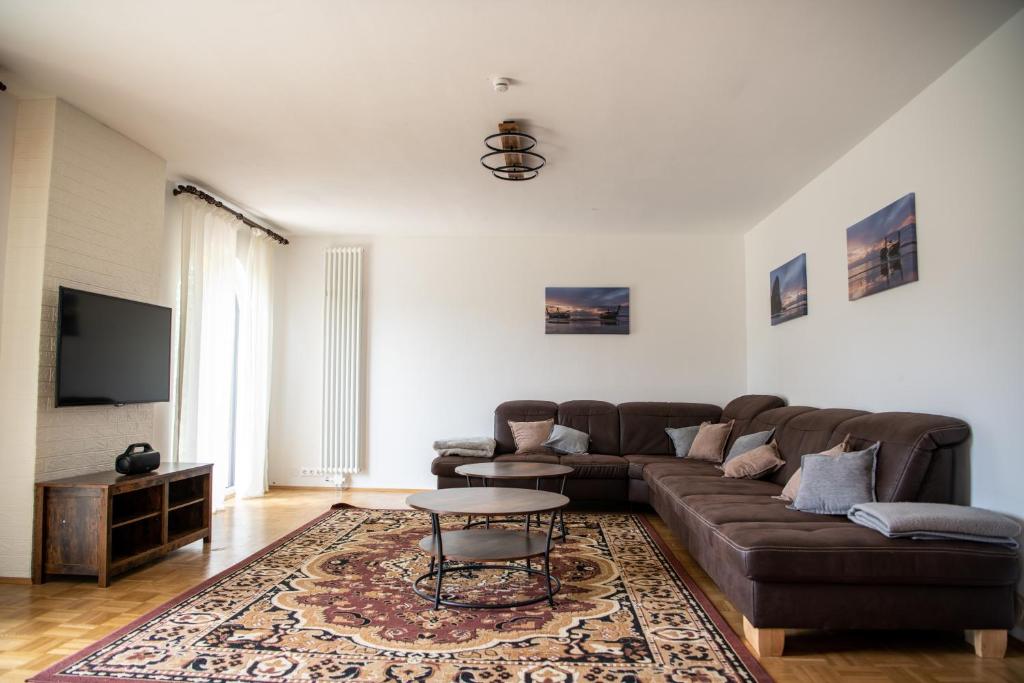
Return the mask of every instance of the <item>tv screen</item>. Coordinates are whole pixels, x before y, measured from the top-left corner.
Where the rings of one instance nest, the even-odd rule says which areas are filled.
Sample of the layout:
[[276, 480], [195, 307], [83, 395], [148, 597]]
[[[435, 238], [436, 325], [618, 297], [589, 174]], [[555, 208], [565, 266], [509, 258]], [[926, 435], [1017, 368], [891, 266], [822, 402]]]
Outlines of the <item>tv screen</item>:
[[62, 287], [59, 291], [59, 323], [57, 347], [57, 406], [94, 405], [160, 402], [169, 401], [171, 309], [164, 307]]

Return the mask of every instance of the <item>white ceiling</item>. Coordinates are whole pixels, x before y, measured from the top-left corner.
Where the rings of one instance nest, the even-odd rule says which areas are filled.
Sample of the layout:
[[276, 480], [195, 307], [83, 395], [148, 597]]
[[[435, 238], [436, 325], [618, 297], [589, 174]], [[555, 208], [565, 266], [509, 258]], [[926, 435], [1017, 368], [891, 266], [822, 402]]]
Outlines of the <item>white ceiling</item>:
[[[280, 226], [301, 233], [742, 232], [751, 227], [881, 123], [1020, 8], [1020, 0], [524, 0], [515, 3], [474, 0], [301, 0], [139, 2], [135, 0], [0, 1], [0, 63], [14, 93], [54, 93], [167, 158], [172, 176], [193, 180]], [[550, 163], [538, 179], [524, 184], [496, 181], [478, 164], [483, 139], [504, 118], [524, 120]], [[488, 83], [491, 75], [507, 75], [517, 82], [508, 93], [495, 94]]]

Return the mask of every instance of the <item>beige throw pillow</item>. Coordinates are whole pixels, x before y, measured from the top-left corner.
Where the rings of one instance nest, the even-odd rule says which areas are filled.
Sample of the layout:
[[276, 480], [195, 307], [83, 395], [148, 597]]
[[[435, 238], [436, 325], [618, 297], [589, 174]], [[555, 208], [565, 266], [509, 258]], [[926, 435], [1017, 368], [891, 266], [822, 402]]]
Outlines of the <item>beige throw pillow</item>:
[[518, 422], [508, 421], [516, 446], [516, 453], [519, 454], [538, 451], [547, 451], [543, 444], [550, 437], [554, 423], [553, 418], [542, 421], [526, 422]]
[[[774, 498], [790, 503], [794, 501], [799, 490], [802, 476], [801, 468], [798, 468], [790, 478], [779, 496], [775, 496]], [[850, 435], [847, 435], [839, 444], [826, 451], [822, 452], [822, 455], [837, 456], [849, 451], [849, 445]]]
[[726, 443], [733, 427], [734, 421], [726, 423], [703, 422], [686, 456], [690, 459], [721, 463], [723, 459]]
[[723, 476], [728, 478], [749, 479], [754, 479], [776, 470], [784, 465], [785, 461], [780, 456], [776, 442], [773, 440], [767, 444], [760, 446], [736, 456], [727, 461], [724, 465], [719, 468], [723, 470]]

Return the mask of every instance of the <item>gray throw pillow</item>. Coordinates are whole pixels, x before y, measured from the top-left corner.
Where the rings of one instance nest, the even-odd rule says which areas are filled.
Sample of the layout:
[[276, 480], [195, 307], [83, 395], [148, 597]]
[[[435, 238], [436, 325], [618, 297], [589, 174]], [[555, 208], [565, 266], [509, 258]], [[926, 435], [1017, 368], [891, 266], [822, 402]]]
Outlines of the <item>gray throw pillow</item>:
[[802, 479], [795, 500], [789, 508], [805, 512], [828, 515], [846, 515], [853, 505], [876, 501], [875, 488], [876, 454], [881, 444], [877, 442], [866, 449], [834, 456], [822, 454], [812, 454], [804, 455], [801, 462]]
[[579, 454], [586, 453], [589, 445], [590, 436], [587, 433], [567, 427], [563, 425], [554, 425], [552, 429], [550, 437], [542, 444], [558, 453], [567, 454]]
[[664, 428], [675, 448], [676, 457], [686, 457], [700, 428], [700, 425], [678, 428]]
[[724, 462], [727, 463], [731, 459], [745, 452], [747, 452], [766, 444], [771, 440], [775, 432], [774, 427], [773, 429], [750, 434], [739, 437], [735, 441], [727, 454]]

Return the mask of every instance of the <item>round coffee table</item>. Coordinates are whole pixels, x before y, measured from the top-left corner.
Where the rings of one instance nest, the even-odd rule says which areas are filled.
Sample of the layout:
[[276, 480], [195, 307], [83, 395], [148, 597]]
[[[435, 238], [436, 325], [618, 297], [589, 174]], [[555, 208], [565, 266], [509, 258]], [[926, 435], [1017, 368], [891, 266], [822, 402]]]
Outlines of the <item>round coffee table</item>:
[[[411, 495], [405, 501], [412, 508], [430, 513], [433, 533], [419, 541], [419, 548], [430, 555], [430, 570], [413, 581], [413, 590], [419, 596], [434, 602], [435, 610], [442, 605], [465, 608], [508, 608], [530, 605], [546, 600], [554, 607], [553, 595], [562, 587], [559, 579], [551, 575], [549, 559], [556, 513], [570, 502], [563, 494], [526, 489], [490, 487], [432, 490]], [[497, 570], [508, 572], [520, 572], [543, 577], [547, 585], [546, 595], [508, 603], [488, 603], [464, 602], [441, 598], [443, 576], [447, 574], [482, 571]], [[493, 528], [468, 528], [441, 532], [439, 515], [529, 515], [551, 513], [546, 535], [515, 529]], [[528, 560], [534, 557], [543, 557], [543, 570], [511, 564], [512, 560]], [[435, 582], [433, 596], [422, 589], [420, 583], [429, 578]], [[446, 560], [464, 563], [453, 567], [445, 567]]]
[[[480, 479], [483, 486], [488, 486], [491, 480], [514, 480], [535, 479], [535, 489], [539, 490], [542, 479], [561, 478], [559, 493], [563, 495], [567, 476], [574, 471], [573, 467], [558, 464], [519, 462], [490, 462], [460, 465], [454, 469], [455, 473], [466, 477], [468, 487], [472, 487], [474, 478]], [[482, 524], [489, 528], [491, 521], [502, 522], [521, 522], [517, 519], [507, 519], [494, 520], [489, 516], [483, 520], [473, 521], [471, 517], [466, 524], [466, 528]], [[558, 510], [560, 533], [556, 538], [564, 541], [567, 535], [562, 508]], [[530, 516], [527, 516], [525, 521], [528, 532], [531, 524]]]

